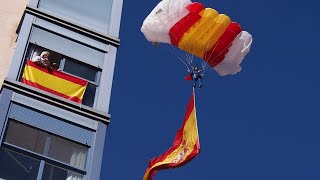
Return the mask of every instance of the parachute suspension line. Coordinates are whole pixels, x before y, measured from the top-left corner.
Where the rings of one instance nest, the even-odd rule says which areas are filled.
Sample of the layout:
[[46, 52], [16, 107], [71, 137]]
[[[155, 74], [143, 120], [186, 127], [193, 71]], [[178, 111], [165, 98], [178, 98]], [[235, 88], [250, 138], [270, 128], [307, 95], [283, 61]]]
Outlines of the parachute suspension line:
[[[202, 63], [202, 68], [205, 69], [206, 68], [206, 64], [207, 64], [205, 59], [204, 58], [206, 57], [203, 57], [204, 61]], [[211, 38], [210, 38], [208, 43], [207, 43], [205, 52], [207, 52], [209, 48], [209, 45], [211, 41]], [[204, 53], [204, 55], [205, 55], [205, 54]]]
[[[207, 62], [205, 59], [202, 63], [202, 65], [203, 71], [206, 67]], [[211, 40], [211, 38], [207, 44], [206, 49], [205, 53], [206, 52], [207, 52], [209, 48], [209, 45]], [[204, 56], [203, 59], [205, 58]]]
[[192, 50], [190, 54], [189, 52], [189, 60], [190, 64], [193, 64], [194, 56], [193, 52], [194, 54], [194, 47], [192, 43], [190, 43], [189, 48], [190, 49]]
[[[217, 47], [221, 40], [217, 40], [219, 41], [216, 43], [211, 51], [210, 56], [209, 54], [208, 59], [212, 59], [211, 58], [213, 54], [213, 53]], [[211, 69], [210, 62], [213, 62], [209, 60], [210, 61], [206, 61], [206, 64], [205, 69], [208, 64]]]
[[[193, 66], [191, 65], [193, 62], [193, 54], [191, 53], [189, 53], [185, 51], [183, 51], [186, 56], [188, 63], [189, 66], [188, 66], [189, 71], [190, 70], [192, 69], [189, 69], [190, 68]], [[185, 21], [181, 21], [183, 22], [184, 29], [187, 29], [187, 25], [186, 25]]]
[[[232, 40], [223, 50], [219, 52], [219, 53], [215, 58], [208, 62], [209, 63], [215, 61], [221, 54], [222, 53], [227, 49], [231, 47], [230, 46], [233, 42]], [[234, 56], [234, 55], [228, 58], [227, 59], [227, 60], [233, 58]], [[237, 38], [237, 36], [235, 36], [236, 34], [233, 35]], [[210, 58], [211, 56], [213, 54], [210, 54]], [[217, 42], [220, 42], [220, 38], [219, 41]], [[225, 58], [224, 60], [226, 60]]]
[[[183, 54], [174, 48], [172, 44], [170, 44], [171, 46], [171, 52], [177, 56], [179, 60], [180, 60], [185, 64], [182, 60], [183, 56]], [[167, 13], [166, 11], [167, 19], [170, 19], [170, 9], [172, 8], [170, 8], [172, 0], [169, 1], [171, 2], [167, 3], [167, 8], [165, 8], [169, 11]], [[177, 37], [174, 36], [174, 34], [171, 34], [169, 29], [169, 35], [172, 35], [177, 41]]]
[[189, 66], [186, 64], [188, 64], [188, 60], [184, 53], [180, 50], [174, 46], [172, 45], [170, 45], [170, 49], [171, 53], [173, 53], [176, 57], [177, 55], [177, 57], [185, 66]]
[[[210, 62], [214, 62], [225, 50], [229, 48], [229, 47], [232, 43], [233, 41], [229, 43], [224, 49], [219, 52], [215, 58], [210, 61]], [[220, 40], [219, 39], [219, 41], [220, 41]], [[212, 50], [212, 52], [213, 52], [213, 51]]]
[[[186, 59], [186, 62], [187, 60], [188, 66], [188, 70], [192, 70], [190, 69], [189, 68], [190, 68], [193, 61], [193, 54], [191, 53], [189, 53], [183, 50], [179, 50], [185, 55]], [[186, 24], [185, 21], [181, 21], [183, 22], [183, 29], [188, 29]], [[176, 39], [178, 39], [177, 37]]]
[[[178, 49], [178, 48], [173, 47], [173, 46], [174, 45], [170, 44], [171, 48], [171, 52], [175, 52], [172, 54], [175, 54], [178, 58], [184, 65], [188, 67], [187, 63], [188, 61], [188, 57], [183, 51]], [[170, 19], [170, 12], [169, 12], [171, 8], [168, 7], [170, 7], [170, 3], [168, 3], [168, 5], [167, 9], [169, 10], [167, 16], [168, 19]], [[169, 35], [173, 36], [173, 39], [174, 37], [177, 41], [179, 39], [173, 34], [169, 31]]]
[[[170, 44], [171, 50], [172, 53], [176, 55], [181, 62], [186, 66], [189, 71], [190, 69], [189, 70], [190, 65], [190, 57], [187, 55], [189, 54], [180, 49], [175, 47], [174, 45]], [[178, 39], [174, 34], [169, 34], [173, 36], [173, 38]]]
[[188, 65], [183, 59], [183, 57], [181, 58], [173, 46], [174, 45], [169, 46], [171, 47], [170, 51], [177, 56], [177, 57], [187, 68], [188, 69], [189, 69]]
[[189, 69], [188, 65], [187, 62], [188, 64], [188, 60], [187, 58], [189, 57], [186, 57], [185, 53], [181, 52], [183, 51], [175, 47], [171, 44], [170, 45], [170, 49], [171, 53], [173, 53], [176, 57], [177, 55], [177, 57], [187, 68], [188, 69]]

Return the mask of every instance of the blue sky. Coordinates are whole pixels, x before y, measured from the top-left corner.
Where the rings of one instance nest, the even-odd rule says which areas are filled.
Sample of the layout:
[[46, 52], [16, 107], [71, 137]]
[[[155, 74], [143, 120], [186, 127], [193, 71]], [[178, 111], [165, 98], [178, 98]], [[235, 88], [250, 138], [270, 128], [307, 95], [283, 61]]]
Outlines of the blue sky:
[[[205, 75], [205, 87], [196, 93], [196, 101], [201, 152], [192, 162], [180, 168], [160, 171], [154, 176], [154, 180], [283, 180], [320, 179], [320, 103], [319, 60], [320, 22], [318, 12], [319, 3], [315, 1], [264, 0], [220, 1], [200, 0], [201, 3], [228, 15], [253, 35], [254, 41], [250, 52], [242, 64], [243, 70], [235, 76], [219, 77], [213, 70]], [[152, 0], [128, 1], [124, 0], [120, 34], [121, 44], [118, 50], [110, 108], [111, 122], [107, 133], [101, 179], [124, 180], [141, 180], [147, 167], [149, 159], [160, 155], [171, 146], [177, 129], [181, 126], [187, 104], [192, 92], [192, 84], [184, 79], [186, 72], [184, 66], [170, 50], [168, 45], [162, 44], [155, 48], [146, 40], [140, 30], [143, 20], [159, 1]]]

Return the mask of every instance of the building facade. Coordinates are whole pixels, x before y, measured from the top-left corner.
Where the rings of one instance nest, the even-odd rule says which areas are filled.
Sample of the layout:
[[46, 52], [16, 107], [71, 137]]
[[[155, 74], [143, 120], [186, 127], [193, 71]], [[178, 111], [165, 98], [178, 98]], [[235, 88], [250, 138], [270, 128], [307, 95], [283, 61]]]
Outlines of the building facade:
[[[8, 22], [8, 37], [4, 33], [0, 38], [6, 40], [5, 51], [0, 51], [1, 68], [5, 69], [6, 75], [0, 75], [3, 81], [0, 93], [0, 179], [11, 180], [99, 180], [107, 128], [110, 121], [109, 106], [117, 49], [120, 44], [119, 33], [122, 5], [122, 0], [30, 0], [22, 5], [15, 1], [20, 7], [8, 13], [6, 8], [11, 1], [7, 1], [3, 9], [0, 8], [1, 21]], [[45, 64], [43, 52], [49, 52], [49, 65]], [[11, 21], [11, 14], [14, 14], [15, 19]], [[17, 25], [17, 16], [21, 18]], [[21, 9], [25, 10], [20, 14], [14, 12], [22, 12]], [[81, 86], [79, 82], [85, 82]], [[17, 33], [12, 33], [13, 29]]]

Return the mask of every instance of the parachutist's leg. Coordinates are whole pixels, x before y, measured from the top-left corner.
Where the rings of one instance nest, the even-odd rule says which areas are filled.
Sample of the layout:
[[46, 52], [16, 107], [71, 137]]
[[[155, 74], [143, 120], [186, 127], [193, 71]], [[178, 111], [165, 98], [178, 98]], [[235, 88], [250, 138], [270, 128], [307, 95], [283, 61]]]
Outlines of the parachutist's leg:
[[200, 89], [203, 85], [202, 82], [202, 78], [200, 77], [198, 80], [199, 87]]
[[197, 81], [200, 79], [196, 77], [194, 78], [193, 79], [193, 86], [196, 87], [197, 85]]

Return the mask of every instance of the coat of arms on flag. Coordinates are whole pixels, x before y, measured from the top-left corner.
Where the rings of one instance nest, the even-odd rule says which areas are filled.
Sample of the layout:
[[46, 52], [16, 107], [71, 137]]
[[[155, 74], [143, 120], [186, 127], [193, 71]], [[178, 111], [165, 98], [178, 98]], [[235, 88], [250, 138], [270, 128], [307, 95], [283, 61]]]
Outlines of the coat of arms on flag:
[[198, 133], [196, 113], [194, 91], [190, 99], [184, 119], [182, 127], [178, 131], [174, 140], [173, 146], [166, 152], [160, 156], [150, 160], [149, 165], [142, 180], [152, 180], [152, 178], [158, 170], [173, 168], [181, 166], [187, 163], [200, 153], [200, 146]]

